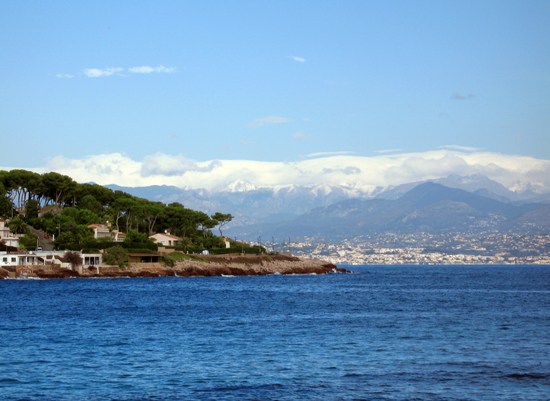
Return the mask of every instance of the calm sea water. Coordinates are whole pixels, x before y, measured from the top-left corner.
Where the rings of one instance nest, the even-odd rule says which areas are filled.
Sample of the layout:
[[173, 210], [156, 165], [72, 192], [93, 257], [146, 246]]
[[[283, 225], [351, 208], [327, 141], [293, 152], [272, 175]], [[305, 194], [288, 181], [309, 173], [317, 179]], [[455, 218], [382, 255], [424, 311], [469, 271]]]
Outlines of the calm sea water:
[[550, 267], [510, 266], [414, 266], [390, 267], [353, 267], [354, 275], [128, 279], [0, 280], [0, 400], [425, 400], [550, 400]]

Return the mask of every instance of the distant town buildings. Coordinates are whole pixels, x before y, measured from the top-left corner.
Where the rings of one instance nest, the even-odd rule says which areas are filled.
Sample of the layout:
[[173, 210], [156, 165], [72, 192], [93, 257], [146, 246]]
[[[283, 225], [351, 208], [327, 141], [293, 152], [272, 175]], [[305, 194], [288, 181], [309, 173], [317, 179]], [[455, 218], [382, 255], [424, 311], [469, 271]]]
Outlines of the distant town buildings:
[[[311, 238], [287, 243], [282, 247], [285, 251], [301, 257], [309, 256], [325, 260], [337, 264], [350, 264], [354, 265], [369, 264], [550, 264], [550, 234], [488, 233], [422, 233], [400, 234], [385, 233], [377, 235], [345, 239], [337, 243], [328, 243]], [[274, 246], [281, 248], [280, 244]]]

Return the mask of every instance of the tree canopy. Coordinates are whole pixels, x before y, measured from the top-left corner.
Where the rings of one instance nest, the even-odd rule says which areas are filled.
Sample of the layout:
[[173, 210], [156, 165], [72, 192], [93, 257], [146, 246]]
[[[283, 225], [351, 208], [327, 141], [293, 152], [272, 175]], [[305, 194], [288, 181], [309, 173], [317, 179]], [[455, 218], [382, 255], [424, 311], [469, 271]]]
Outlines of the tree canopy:
[[230, 214], [225, 214], [220, 212], [216, 212], [213, 216], [212, 214], [212, 219], [215, 220], [218, 226], [218, 229], [220, 233], [220, 236], [223, 236], [222, 229], [223, 226], [230, 222], [233, 218], [234, 217]]
[[16, 170], [4, 171], [0, 170], [0, 218], [11, 219], [10, 226], [15, 232], [26, 233], [27, 225], [43, 231], [55, 239], [55, 245], [58, 249], [77, 250], [104, 245], [105, 240], [95, 239], [89, 225], [100, 224], [109, 227], [112, 232], [126, 233], [126, 244], [140, 244], [147, 248], [151, 245], [148, 236], [155, 232], [169, 232], [182, 238], [182, 243], [190, 250], [221, 246], [221, 240], [212, 234], [212, 229], [217, 226], [221, 237], [223, 228], [234, 216], [218, 212], [211, 216], [201, 211], [192, 210], [177, 202], [165, 204], [136, 197], [122, 191], [114, 191], [96, 184], [79, 184], [68, 176], [53, 172], [40, 174], [24, 170]]

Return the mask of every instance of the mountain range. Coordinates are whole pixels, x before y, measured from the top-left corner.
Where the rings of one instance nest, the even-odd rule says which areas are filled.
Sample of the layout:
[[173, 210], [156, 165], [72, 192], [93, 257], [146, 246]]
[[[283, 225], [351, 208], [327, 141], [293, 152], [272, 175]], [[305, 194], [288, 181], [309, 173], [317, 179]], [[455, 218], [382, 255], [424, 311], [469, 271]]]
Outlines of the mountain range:
[[205, 190], [192, 190], [166, 186], [156, 186], [132, 188], [109, 185], [110, 189], [121, 190], [140, 197], [165, 203], [179, 202], [190, 208], [204, 211], [211, 214], [217, 211], [233, 214], [235, 220], [224, 230], [228, 235], [253, 241], [260, 237], [316, 237], [328, 240], [338, 240], [359, 235], [384, 232], [446, 232], [481, 231], [550, 232], [550, 197], [546, 194], [512, 192], [500, 184], [483, 176], [471, 176], [450, 176], [443, 179], [418, 183], [412, 183], [391, 188], [381, 188], [376, 194], [368, 196], [345, 187], [330, 187], [324, 186], [304, 187], [294, 186], [235, 191], [210, 192]]
[[441, 233], [448, 232], [483, 232], [488, 231], [537, 233], [548, 232], [550, 228], [550, 204], [530, 203], [516, 204], [497, 200], [462, 190], [448, 187], [435, 183], [423, 183], [415, 187], [397, 199], [351, 199], [338, 202], [327, 207], [317, 208], [289, 222], [251, 227], [249, 236], [255, 231], [267, 236], [314, 237], [332, 241], [369, 234], [376, 234], [384, 232], [406, 233], [421, 232]]

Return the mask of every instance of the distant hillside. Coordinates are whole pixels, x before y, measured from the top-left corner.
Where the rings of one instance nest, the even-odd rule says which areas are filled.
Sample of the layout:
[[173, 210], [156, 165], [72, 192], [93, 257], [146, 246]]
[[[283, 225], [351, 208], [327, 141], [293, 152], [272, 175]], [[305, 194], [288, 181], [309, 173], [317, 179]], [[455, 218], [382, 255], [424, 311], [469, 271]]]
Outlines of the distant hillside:
[[530, 200], [549, 203], [548, 195], [538, 195], [529, 192], [515, 193], [500, 184], [481, 175], [467, 176], [452, 176], [432, 182], [412, 183], [391, 188], [381, 188], [374, 193], [368, 194], [345, 187], [309, 186], [291, 186], [276, 188], [262, 188], [214, 192], [198, 189], [183, 189], [171, 186], [156, 186], [132, 188], [109, 185], [110, 189], [119, 190], [151, 200], [165, 203], [178, 202], [189, 208], [213, 213], [222, 209], [235, 217], [225, 230], [228, 235], [255, 241], [260, 236], [268, 238], [300, 237], [306, 235], [318, 235], [328, 238], [342, 238], [348, 236], [389, 231], [404, 232], [419, 231], [506, 230], [537, 232], [547, 230], [549, 226], [550, 212], [544, 205]]
[[[115, 185], [107, 185], [110, 189], [123, 191], [136, 196], [165, 203], [178, 202], [190, 208], [211, 213], [221, 210], [226, 211], [236, 216], [230, 227], [245, 226], [260, 223], [276, 223], [284, 221], [290, 221], [319, 207], [325, 207], [338, 202], [351, 199], [383, 199], [396, 200], [415, 187], [426, 182], [415, 182], [394, 187], [380, 188], [368, 193], [345, 186], [300, 186], [292, 185], [269, 188], [249, 188], [243, 185], [216, 192], [202, 189], [185, 189], [172, 186], [123, 187]], [[464, 176], [453, 175], [432, 181], [450, 188], [460, 189], [505, 203], [520, 202], [550, 202], [550, 194], [540, 194], [528, 191], [517, 193], [511, 191], [502, 185], [482, 175]]]
[[331, 240], [368, 234], [387, 232], [408, 233], [421, 231], [426, 232], [480, 232], [488, 230], [526, 232], [550, 232], [550, 205], [533, 203], [519, 205], [508, 202], [503, 202], [474, 193], [433, 183], [424, 183], [415, 187], [396, 200], [382, 199], [373, 199], [369, 200], [355, 199], [345, 200], [326, 207], [317, 208], [289, 222], [269, 225], [259, 225], [249, 228], [248, 232], [240, 232], [239, 235], [262, 235], [266, 238], [290, 236], [294, 237], [313, 236]]
[[106, 187], [115, 190], [120, 190], [136, 196], [165, 203], [178, 202], [189, 208], [200, 210], [211, 213], [221, 210], [227, 211], [235, 216], [232, 227], [243, 226], [260, 223], [277, 223], [283, 221], [289, 221], [315, 208], [326, 206], [339, 201], [359, 196], [359, 194], [340, 187], [315, 186], [311, 187], [290, 186], [279, 188], [263, 188], [244, 191], [231, 191], [211, 192], [200, 189], [183, 189], [171, 186], [123, 187], [112, 185]]
[[550, 194], [539, 194], [528, 190], [517, 193], [510, 190], [501, 184], [482, 175], [478, 174], [466, 176], [452, 175], [447, 177], [434, 180], [410, 183], [401, 185], [383, 190], [377, 196], [378, 198], [389, 199], [397, 199], [413, 188], [426, 182], [432, 182], [440, 184], [450, 188], [460, 189], [505, 202], [541, 202], [546, 201], [550, 202]]

